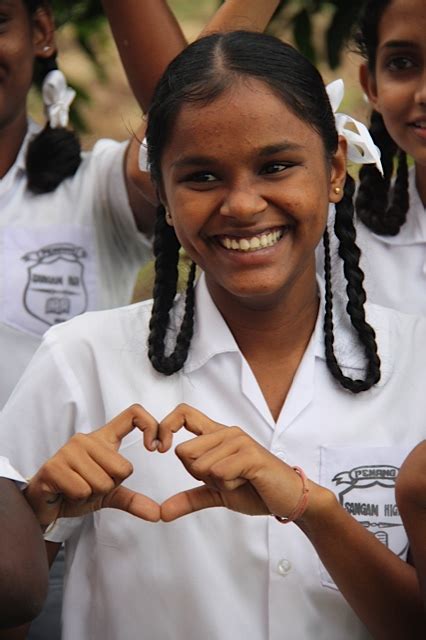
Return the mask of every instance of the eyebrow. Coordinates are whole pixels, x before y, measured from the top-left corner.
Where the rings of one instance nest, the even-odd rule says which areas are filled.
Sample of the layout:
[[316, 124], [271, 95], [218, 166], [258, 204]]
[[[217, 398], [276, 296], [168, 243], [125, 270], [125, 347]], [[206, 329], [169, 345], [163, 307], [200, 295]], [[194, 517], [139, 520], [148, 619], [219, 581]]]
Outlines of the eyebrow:
[[[258, 150], [258, 154], [262, 157], [267, 157], [281, 152], [290, 151], [300, 151], [304, 148], [301, 144], [290, 142], [275, 143], [277, 144], [268, 145]], [[215, 158], [211, 156], [195, 155], [193, 156], [188, 156], [173, 162], [171, 166], [175, 168], [182, 168], [190, 166], [203, 166], [217, 162]]]
[[392, 40], [385, 42], [382, 46], [383, 49], [387, 49], [404, 48], [414, 49], [418, 47], [418, 45], [409, 40]]

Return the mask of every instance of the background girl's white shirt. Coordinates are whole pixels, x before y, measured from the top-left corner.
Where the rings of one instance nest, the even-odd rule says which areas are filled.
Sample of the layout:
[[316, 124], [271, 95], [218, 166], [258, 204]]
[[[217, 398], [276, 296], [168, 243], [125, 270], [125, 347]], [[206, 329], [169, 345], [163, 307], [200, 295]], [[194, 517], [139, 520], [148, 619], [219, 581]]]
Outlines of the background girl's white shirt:
[[[333, 489], [344, 504], [375, 535], [403, 557], [407, 541], [395, 508], [393, 486], [398, 467], [412, 446], [425, 437], [424, 411], [426, 320], [369, 305], [368, 318], [376, 329], [384, 373], [378, 386], [356, 396], [342, 389], [329, 373], [324, 358], [322, 312], [278, 420], [275, 424], [257, 383], [226, 324], [213, 303], [202, 278], [197, 286], [195, 333], [184, 370], [168, 378], [154, 371], [147, 358], [147, 334], [151, 302], [86, 315], [48, 331], [41, 347], [11, 397], [0, 418], [0, 448], [28, 476], [76, 432], [88, 433], [137, 401], [159, 420], [181, 402], [187, 402], [222, 424], [238, 424], [264, 446], [292, 465], [301, 465], [309, 477]], [[64, 640], [83, 638], [116, 640], [126, 628], [126, 638], [207, 638], [211, 640], [282, 640], [283, 628], [289, 637], [320, 640], [363, 639], [371, 637], [330, 579], [305, 535], [295, 526], [284, 527], [269, 517], [250, 518], [218, 508], [198, 513], [169, 524], [150, 524], [109, 508], [86, 518], [59, 521], [48, 539], [67, 542], [67, 573], [64, 612]], [[172, 451], [163, 455], [145, 451], [138, 430], [124, 439], [121, 453], [132, 462], [135, 471], [126, 484], [160, 502], [172, 494], [195, 484]], [[364, 361], [349, 324], [336, 300], [336, 350], [346, 373], [360, 378]], [[180, 431], [174, 443], [192, 436]]]
[[[368, 301], [406, 313], [426, 315], [426, 213], [415, 185], [415, 167], [409, 170], [409, 190], [410, 206], [406, 222], [396, 236], [383, 236], [375, 234], [360, 221], [356, 219], [357, 244], [361, 251], [360, 266], [365, 276], [364, 284]], [[343, 264], [338, 254], [338, 241], [334, 232], [335, 207], [330, 205], [328, 225], [330, 239], [333, 285], [335, 292], [344, 292], [346, 285], [343, 272]], [[322, 243], [317, 250], [317, 270], [320, 275], [324, 275], [324, 253]]]
[[86, 310], [103, 309], [128, 304], [138, 269], [151, 255], [149, 243], [137, 230], [127, 196], [123, 166], [127, 143], [120, 144], [110, 140], [99, 141], [91, 153], [83, 154], [82, 162], [75, 176], [62, 182], [54, 192], [35, 196], [27, 188], [25, 168], [25, 154], [29, 140], [39, 128], [31, 122], [27, 136], [14, 165], [0, 182], [0, 253], [2, 265], [0, 272], [0, 347], [2, 355], [0, 367], [0, 407], [3, 405], [40, 342], [41, 335], [51, 326]]

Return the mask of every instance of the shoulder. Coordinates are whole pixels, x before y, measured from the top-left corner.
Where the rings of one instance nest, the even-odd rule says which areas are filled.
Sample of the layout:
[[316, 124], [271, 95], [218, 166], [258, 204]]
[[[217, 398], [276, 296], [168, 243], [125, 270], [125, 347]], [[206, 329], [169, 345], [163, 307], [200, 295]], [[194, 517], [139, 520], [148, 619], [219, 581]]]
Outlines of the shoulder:
[[105, 350], [111, 352], [118, 349], [146, 350], [146, 343], [149, 331], [149, 322], [151, 314], [152, 300], [117, 308], [99, 311], [87, 312], [48, 330], [43, 340], [52, 347], [56, 346], [71, 360], [77, 359], [85, 353], [96, 353]]
[[366, 308], [367, 319], [373, 328], [376, 334], [379, 352], [383, 367], [392, 370], [403, 370], [407, 367], [406, 371], [418, 367], [426, 370], [426, 318], [419, 315], [405, 313], [396, 310], [371, 303], [367, 303]]

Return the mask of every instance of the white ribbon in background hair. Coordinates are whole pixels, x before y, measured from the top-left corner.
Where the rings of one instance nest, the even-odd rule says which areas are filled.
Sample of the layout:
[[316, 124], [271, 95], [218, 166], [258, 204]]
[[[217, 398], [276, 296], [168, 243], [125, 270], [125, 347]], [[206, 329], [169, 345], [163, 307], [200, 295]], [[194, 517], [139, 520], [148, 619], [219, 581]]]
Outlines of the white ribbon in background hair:
[[69, 119], [69, 108], [77, 93], [72, 88], [68, 87], [64, 74], [59, 70], [53, 70], [47, 74], [43, 82], [42, 91], [43, 100], [47, 118], [52, 129], [67, 126]]
[[146, 138], [144, 138], [140, 145], [139, 152], [139, 168], [141, 172], [148, 172], [150, 171], [148, 161], [148, 155], [147, 142]]
[[[383, 176], [383, 170], [380, 158], [380, 151], [374, 143], [370, 134], [367, 128], [364, 124], [345, 114], [336, 112], [343, 99], [344, 93], [344, 84], [343, 80], [339, 79], [327, 85], [326, 89], [335, 118], [337, 132], [345, 138], [348, 144], [347, 155], [348, 160], [357, 164], [374, 164]], [[348, 123], [353, 128], [347, 128]]]

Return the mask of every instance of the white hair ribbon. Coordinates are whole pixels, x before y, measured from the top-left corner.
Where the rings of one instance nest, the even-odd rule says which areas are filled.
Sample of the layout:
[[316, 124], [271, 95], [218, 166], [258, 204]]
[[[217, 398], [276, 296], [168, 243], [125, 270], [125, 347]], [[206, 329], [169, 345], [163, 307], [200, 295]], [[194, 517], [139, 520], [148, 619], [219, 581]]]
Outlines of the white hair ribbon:
[[148, 155], [147, 141], [145, 137], [141, 143], [140, 145], [139, 152], [139, 168], [141, 172], [149, 172]]
[[72, 88], [68, 87], [64, 74], [59, 70], [53, 70], [47, 74], [43, 82], [42, 93], [47, 117], [51, 128], [67, 127], [69, 119], [69, 108], [77, 93]]
[[[380, 151], [374, 143], [370, 134], [367, 128], [364, 124], [345, 114], [336, 112], [341, 103], [344, 95], [344, 83], [341, 78], [327, 85], [326, 89], [335, 118], [337, 132], [347, 140], [348, 147], [347, 154], [348, 160], [357, 164], [374, 164], [383, 176], [383, 170], [380, 158]], [[348, 123], [353, 128], [347, 128]]]

